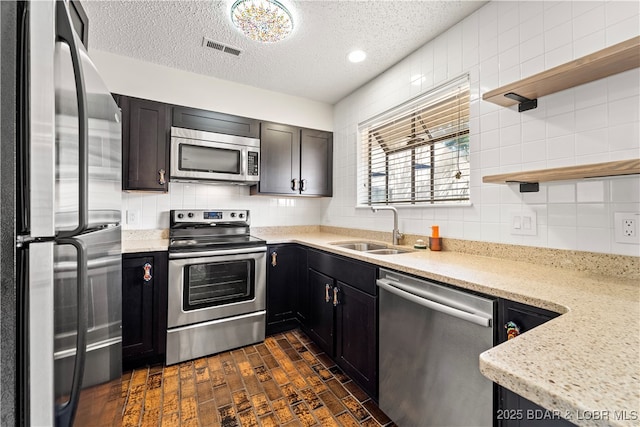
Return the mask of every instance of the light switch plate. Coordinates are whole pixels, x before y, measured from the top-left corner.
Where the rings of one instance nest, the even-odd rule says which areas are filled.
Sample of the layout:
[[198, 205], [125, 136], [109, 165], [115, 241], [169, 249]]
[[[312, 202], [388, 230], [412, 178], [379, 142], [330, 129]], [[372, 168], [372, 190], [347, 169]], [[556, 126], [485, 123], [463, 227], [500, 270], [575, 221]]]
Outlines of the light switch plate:
[[535, 212], [531, 211], [523, 211], [519, 212], [510, 212], [510, 231], [512, 235], [526, 235], [537, 236], [537, 216]]
[[138, 225], [139, 219], [139, 211], [133, 210], [127, 210], [127, 212], [126, 221], [127, 225]]

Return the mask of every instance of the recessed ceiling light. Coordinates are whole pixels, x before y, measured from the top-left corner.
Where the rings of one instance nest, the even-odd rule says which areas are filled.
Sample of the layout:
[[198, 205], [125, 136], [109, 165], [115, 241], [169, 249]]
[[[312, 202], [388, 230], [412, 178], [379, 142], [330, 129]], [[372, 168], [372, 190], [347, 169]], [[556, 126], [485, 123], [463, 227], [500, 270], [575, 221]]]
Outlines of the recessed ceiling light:
[[255, 41], [264, 42], [277, 42], [287, 37], [293, 31], [293, 20], [290, 12], [282, 4], [275, 0], [238, 0], [231, 6], [231, 19], [234, 25], [242, 31], [246, 36]]
[[351, 52], [350, 52], [348, 56], [349, 61], [353, 63], [357, 63], [361, 62], [366, 58], [366, 54], [364, 51], [360, 50], [355, 50]]

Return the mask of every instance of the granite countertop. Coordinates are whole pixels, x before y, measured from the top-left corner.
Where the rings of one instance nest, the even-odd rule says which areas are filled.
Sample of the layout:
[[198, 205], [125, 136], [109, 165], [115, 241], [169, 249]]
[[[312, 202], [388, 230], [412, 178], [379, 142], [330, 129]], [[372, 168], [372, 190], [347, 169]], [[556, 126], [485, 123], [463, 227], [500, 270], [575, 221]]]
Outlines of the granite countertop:
[[[447, 251], [433, 252], [427, 250], [391, 255], [374, 255], [333, 246], [331, 242], [364, 240], [350, 236], [323, 232], [289, 232], [279, 228], [276, 233], [256, 233], [269, 243], [297, 243], [426, 278], [440, 281], [463, 288], [532, 305], [561, 313], [559, 317], [481, 354], [479, 360], [481, 373], [493, 381], [581, 426], [637, 426], [640, 421], [640, 278], [637, 274], [617, 277], [537, 265], [529, 263]], [[123, 238], [123, 247], [130, 252], [131, 246]]]
[[168, 250], [169, 240], [169, 234], [168, 230], [123, 230], [122, 235], [122, 253], [152, 252], [157, 251], [164, 251]]

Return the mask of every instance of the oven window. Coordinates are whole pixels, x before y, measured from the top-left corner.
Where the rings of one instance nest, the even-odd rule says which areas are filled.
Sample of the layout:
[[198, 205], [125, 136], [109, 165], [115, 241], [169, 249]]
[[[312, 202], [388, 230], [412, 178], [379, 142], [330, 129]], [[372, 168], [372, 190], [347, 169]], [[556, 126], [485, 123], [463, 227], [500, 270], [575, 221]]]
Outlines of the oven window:
[[255, 260], [250, 259], [246, 260], [215, 262], [189, 265], [185, 267], [183, 309], [186, 311], [232, 303], [250, 300], [254, 298], [255, 288], [254, 278]]
[[227, 149], [192, 145], [182, 143], [180, 146], [180, 153], [179, 158], [180, 160], [179, 169], [185, 171], [194, 171], [218, 173], [240, 174], [240, 150]]

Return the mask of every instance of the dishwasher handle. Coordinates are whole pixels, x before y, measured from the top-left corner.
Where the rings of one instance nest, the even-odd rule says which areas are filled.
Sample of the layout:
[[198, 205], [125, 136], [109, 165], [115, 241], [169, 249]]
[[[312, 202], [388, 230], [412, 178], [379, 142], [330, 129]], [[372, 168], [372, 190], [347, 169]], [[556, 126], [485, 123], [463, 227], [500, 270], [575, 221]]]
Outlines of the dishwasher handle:
[[492, 318], [468, 312], [418, 296], [400, 289], [395, 286], [389, 284], [390, 281], [383, 279], [378, 279], [376, 283], [379, 287], [400, 297], [430, 309], [432, 309], [484, 327], [492, 327]]

